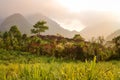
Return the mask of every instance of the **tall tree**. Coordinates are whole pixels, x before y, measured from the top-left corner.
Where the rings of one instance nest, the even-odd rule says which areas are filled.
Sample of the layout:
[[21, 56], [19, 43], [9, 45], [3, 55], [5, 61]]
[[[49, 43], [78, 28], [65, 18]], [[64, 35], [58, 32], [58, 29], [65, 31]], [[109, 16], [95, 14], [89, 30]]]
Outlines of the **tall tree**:
[[75, 40], [78, 41], [84, 41], [84, 38], [79, 34], [75, 34], [76, 35], [72, 38]]
[[119, 36], [113, 39], [114, 44], [115, 42], [116, 52], [117, 52], [119, 57], [120, 57], [120, 36]]
[[9, 49], [11, 45], [11, 40], [8, 32], [4, 32], [3, 34], [4, 46], [5, 44], [4, 48], [8, 50], [9, 50]]
[[105, 40], [103, 36], [99, 36], [98, 39], [98, 43], [102, 45], [104, 44]]
[[12, 38], [13, 37], [14, 37], [18, 39], [21, 38], [21, 33], [15, 24], [13, 27], [12, 25], [9, 31], [9, 32]]
[[31, 32], [35, 34], [40, 35], [41, 32], [45, 32], [45, 30], [48, 30], [48, 26], [44, 25], [46, 24], [46, 21], [38, 21], [34, 26], [33, 24], [34, 29], [31, 29]]

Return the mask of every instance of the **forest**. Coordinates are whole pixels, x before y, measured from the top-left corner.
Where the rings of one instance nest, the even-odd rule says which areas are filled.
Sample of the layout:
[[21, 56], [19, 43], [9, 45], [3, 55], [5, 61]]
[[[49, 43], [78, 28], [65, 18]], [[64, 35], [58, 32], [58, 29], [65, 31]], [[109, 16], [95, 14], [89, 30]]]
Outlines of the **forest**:
[[1, 32], [0, 35], [0, 47], [1, 49], [18, 51], [25, 52], [29, 52], [39, 56], [52, 56], [57, 58], [61, 58], [73, 60], [79, 60], [83, 61], [88, 60], [92, 60], [95, 55], [97, 60], [97, 61], [101, 61], [114, 60], [112, 59], [116, 60], [120, 59], [120, 36], [119, 36], [115, 38], [111, 41], [105, 41], [104, 37], [98, 37], [98, 39], [96, 39], [92, 38], [91, 41], [86, 41], [80, 34], [76, 34], [73, 38], [66, 38], [59, 34], [53, 35], [41, 35], [41, 33], [45, 32], [45, 31], [50, 28], [47, 26], [45, 21], [38, 21], [34, 26], [33, 24], [33, 29], [31, 29], [31, 31], [32, 35], [30, 36], [26, 34], [22, 34], [19, 30], [16, 25], [11, 26], [10, 30], [5, 32]]

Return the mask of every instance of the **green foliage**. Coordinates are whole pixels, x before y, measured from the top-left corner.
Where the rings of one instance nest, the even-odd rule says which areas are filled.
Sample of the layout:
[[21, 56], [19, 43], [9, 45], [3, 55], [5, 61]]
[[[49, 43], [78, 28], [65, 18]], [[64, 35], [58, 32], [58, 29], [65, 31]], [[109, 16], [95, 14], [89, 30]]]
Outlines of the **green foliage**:
[[17, 27], [15, 24], [13, 27], [12, 25], [9, 31], [10, 36], [13, 37], [17, 38], [17, 39], [21, 38], [21, 33]]
[[115, 48], [116, 54], [117, 52], [116, 58], [120, 58], [120, 36], [119, 36], [115, 38], [114, 37], [113, 41], [115, 44]]
[[[0, 80], [120, 80], [120, 61], [102, 62], [97, 62], [99, 61], [103, 61], [115, 59], [117, 58], [120, 59], [120, 36], [117, 37], [113, 39], [113, 41], [114, 47], [108, 47], [104, 46], [104, 38], [100, 36], [97, 40], [93, 39], [92, 38], [92, 42], [88, 41], [86, 41], [82, 38], [80, 34], [76, 34], [73, 38], [65, 38], [59, 35], [57, 36], [48, 35], [44, 36], [40, 35], [41, 32], [45, 32], [48, 28], [45, 21], [38, 21], [33, 27], [35, 28], [30, 31], [33, 33], [38, 35], [36, 36], [27, 36], [27, 34], [21, 34], [21, 33], [17, 27], [18, 26], [12, 26], [8, 32], [4, 32], [2, 35], [0, 32]], [[84, 61], [85, 63], [81, 62], [79, 61]]]
[[2, 49], [11, 50], [15, 50], [19, 51], [28, 52], [35, 54], [37, 54], [39, 56], [43, 56], [43, 55], [56, 57], [58, 58], [62, 58], [70, 60], [79, 60], [83, 61], [88, 60], [92, 60], [95, 55], [97, 60], [98, 61], [102, 61], [109, 60], [113, 59], [120, 58], [120, 47], [119, 49], [120, 43], [120, 39], [119, 37], [114, 39], [113, 42], [114, 40], [115, 47], [112, 48], [104, 46], [104, 38], [102, 37], [97, 38], [99, 39], [92, 39], [92, 42], [88, 41], [85, 41], [83, 37], [79, 34], [77, 34], [72, 38], [65, 38], [59, 35], [57, 36], [53, 35], [49, 35], [43, 36], [39, 34], [42, 32], [43, 32], [49, 28], [45, 25], [47, 23], [44, 21], [38, 21], [33, 27], [35, 28], [31, 30], [33, 34], [34, 33], [38, 35], [36, 36], [27, 36], [27, 34], [21, 34], [21, 33], [17, 27], [18, 26], [11, 26], [10, 30], [8, 32], [4, 32], [2, 36], [1, 34], [0, 41], [0, 48]]
[[46, 32], [44, 31], [48, 29], [48, 26], [44, 25], [47, 23], [44, 21], [41, 21], [37, 22], [34, 26], [33, 25], [34, 29], [31, 29], [31, 32], [35, 34], [40, 35], [41, 32]]
[[1, 49], [0, 50], [0, 80], [119, 80], [120, 78], [120, 66], [119, 61], [104, 62], [96, 63], [96, 57], [94, 57], [93, 61], [89, 62], [90, 61], [86, 61], [86, 63], [81, 62], [79, 61], [75, 61], [65, 60], [58, 58], [57, 59], [53, 57], [42, 57], [35, 55], [31, 54], [31, 53], [15, 51], [8, 51]]
[[45, 62], [43, 63], [52, 62], [53, 59], [56, 61], [60, 60], [53, 57], [50, 58], [50, 57], [39, 56], [31, 53], [26, 52], [14, 51], [9, 51], [2, 49], [0, 49], [0, 64], [12, 64], [10, 63], [14, 64], [18, 64], [17, 63], [21, 64], [25, 63], [29, 64], [28, 63], [30, 64], [39, 63]]
[[83, 39], [80, 34], [76, 34], [73, 38], [74, 40], [79, 41], [84, 41], [84, 37]]
[[7, 39], [5, 38], [9, 37], [9, 33], [8, 32], [4, 32], [3, 37], [3, 39]]

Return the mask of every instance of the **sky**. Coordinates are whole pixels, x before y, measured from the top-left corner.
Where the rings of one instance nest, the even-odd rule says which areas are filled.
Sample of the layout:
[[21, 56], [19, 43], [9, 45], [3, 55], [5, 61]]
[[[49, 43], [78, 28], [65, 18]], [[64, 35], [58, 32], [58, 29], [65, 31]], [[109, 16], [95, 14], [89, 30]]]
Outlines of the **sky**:
[[89, 27], [91, 25], [96, 23], [96, 24], [102, 20], [107, 21], [114, 21], [112, 20], [120, 21], [120, 0], [0, 0], [0, 18], [3, 18], [12, 14], [16, 13], [20, 13], [24, 15], [24, 16], [37, 13], [41, 13], [49, 17], [57, 22], [63, 27], [70, 30], [75, 30], [79, 31], [85, 28], [85, 27]]

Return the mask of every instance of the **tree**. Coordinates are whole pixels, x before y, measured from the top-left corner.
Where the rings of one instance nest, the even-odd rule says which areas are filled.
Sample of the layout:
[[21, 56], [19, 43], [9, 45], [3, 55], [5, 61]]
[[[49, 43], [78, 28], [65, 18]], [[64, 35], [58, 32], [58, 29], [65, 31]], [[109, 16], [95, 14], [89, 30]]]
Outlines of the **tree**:
[[18, 50], [20, 49], [21, 37], [22, 37], [21, 33], [17, 27], [18, 26], [15, 25], [11, 26], [11, 27], [8, 33], [9, 35], [10, 41], [10, 45], [11, 49]]
[[4, 32], [3, 35], [3, 39], [7, 39], [5, 38], [9, 37], [9, 33], [8, 32]]
[[77, 34], [72, 38], [76, 41], [84, 41], [84, 38], [80, 36], [82, 35], [78, 34]]
[[103, 36], [99, 36], [98, 39], [98, 43], [102, 45], [104, 44], [105, 40]]
[[10, 49], [11, 44], [10, 37], [8, 32], [4, 32], [3, 34], [4, 46], [5, 44], [4, 48], [8, 50]]
[[120, 36], [119, 36], [113, 39], [114, 44], [115, 42], [116, 52], [117, 52], [119, 57], [120, 57]]
[[13, 27], [12, 25], [9, 31], [11, 37], [16, 37], [14, 38], [20, 39], [21, 37], [21, 33], [17, 27], [15, 24]]
[[2, 36], [2, 32], [0, 32], [0, 38], [2, 38], [3, 34]]
[[48, 30], [48, 26], [44, 25], [47, 23], [44, 21], [38, 21], [34, 26], [33, 24], [34, 29], [31, 29], [31, 32], [35, 34], [40, 35], [41, 32], [45, 32], [45, 30]]

